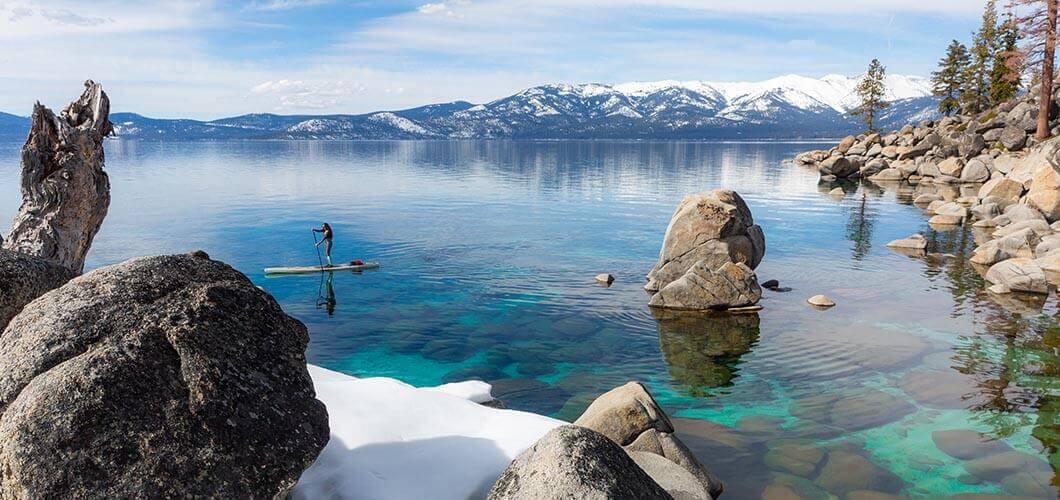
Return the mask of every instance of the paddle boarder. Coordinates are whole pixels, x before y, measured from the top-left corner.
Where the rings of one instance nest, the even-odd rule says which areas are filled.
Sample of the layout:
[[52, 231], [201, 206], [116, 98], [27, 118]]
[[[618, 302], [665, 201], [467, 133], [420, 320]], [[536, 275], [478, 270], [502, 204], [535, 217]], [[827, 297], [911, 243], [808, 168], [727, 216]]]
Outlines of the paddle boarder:
[[313, 233], [322, 233], [322, 239], [315, 244], [318, 249], [321, 244], [325, 244], [324, 248], [328, 267], [333, 267], [331, 256], [331, 253], [333, 241], [333, 231], [331, 227], [328, 223], [324, 222], [320, 228], [314, 228]]

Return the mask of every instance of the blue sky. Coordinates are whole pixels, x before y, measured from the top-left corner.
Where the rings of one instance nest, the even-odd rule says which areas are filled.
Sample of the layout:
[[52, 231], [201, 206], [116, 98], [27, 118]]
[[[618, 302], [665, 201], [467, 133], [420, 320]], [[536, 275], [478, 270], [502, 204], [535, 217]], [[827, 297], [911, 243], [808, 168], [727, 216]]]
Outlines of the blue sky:
[[872, 57], [879, 57], [892, 73], [928, 75], [951, 38], [969, 39], [986, 0], [828, 0], [795, 2], [790, 0], [513, 0], [355, 1], [298, 0], [122, 2], [108, 0], [0, 1], [0, 111], [27, 115], [35, 99], [58, 108], [78, 92], [80, 82], [89, 77], [104, 84], [115, 108], [158, 117], [213, 118], [251, 112], [302, 113], [357, 113], [462, 99], [481, 103], [537, 84], [677, 79], [727, 81], [760, 80], [791, 73], [817, 77], [830, 73], [859, 74]]

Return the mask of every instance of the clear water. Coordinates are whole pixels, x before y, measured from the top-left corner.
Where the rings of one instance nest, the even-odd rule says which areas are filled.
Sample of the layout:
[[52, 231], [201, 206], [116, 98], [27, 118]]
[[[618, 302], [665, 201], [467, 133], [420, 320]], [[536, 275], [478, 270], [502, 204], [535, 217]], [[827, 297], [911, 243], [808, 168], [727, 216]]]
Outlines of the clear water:
[[[106, 150], [114, 203], [90, 255], [90, 268], [137, 256], [201, 249], [247, 273], [311, 329], [310, 362], [360, 376], [392, 376], [420, 386], [477, 377], [494, 383], [496, 395], [511, 407], [572, 419], [599, 393], [632, 379], [644, 382], [675, 420], [685, 441], [727, 485], [726, 498], [756, 498], [791, 491], [808, 498], [838, 497], [860, 488], [924, 497], [973, 492], [1055, 497], [1060, 376], [1056, 301], [996, 303], [982, 291], [982, 280], [966, 261], [975, 236], [967, 231], [934, 232], [906, 191], [850, 184], [841, 200], [830, 196], [813, 171], [781, 162], [814, 144], [511, 142], [237, 142], [170, 144], [114, 141]], [[734, 188], [745, 197], [766, 235], [768, 249], [758, 277], [779, 280], [789, 293], [765, 292], [759, 315], [729, 317], [654, 317], [641, 286], [655, 259], [670, 215], [683, 194], [720, 187]], [[337, 260], [379, 260], [379, 271], [335, 274], [329, 286], [317, 276], [265, 278], [265, 266], [316, 264], [311, 228], [323, 220], [335, 226]], [[0, 144], [0, 220], [17, 210], [18, 144]], [[927, 234], [933, 249], [956, 258], [909, 258], [888, 250], [884, 243], [917, 232]], [[941, 450], [932, 432], [961, 429], [981, 432], [983, 437], [955, 439], [989, 460], [965, 461]], [[828, 311], [813, 310], [804, 300], [824, 292], [840, 305]], [[618, 278], [610, 289], [594, 284], [593, 276], [606, 271]]]

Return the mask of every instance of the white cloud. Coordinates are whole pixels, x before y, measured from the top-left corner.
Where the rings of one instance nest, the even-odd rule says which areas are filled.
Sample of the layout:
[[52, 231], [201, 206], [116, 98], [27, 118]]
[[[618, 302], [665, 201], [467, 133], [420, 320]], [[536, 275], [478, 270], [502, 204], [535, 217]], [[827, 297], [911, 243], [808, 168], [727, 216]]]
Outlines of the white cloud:
[[[259, 13], [330, 3], [325, 0], [259, 0], [241, 8], [220, 0], [181, 0], [146, 2], [61, 0], [0, 0], [0, 68], [0, 110], [26, 114], [36, 98], [58, 108], [70, 100], [87, 77], [104, 83], [116, 108], [158, 116], [214, 117], [267, 110], [358, 113], [460, 99], [483, 102], [539, 83], [673, 79], [745, 79], [794, 72], [817, 76], [829, 72], [852, 73], [862, 70], [868, 49], [855, 47], [860, 41], [890, 37], [919, 46], [915, 54], [881, 53], [893, 72], [922, 72], [892, 62], [894, 58], [932, 65], [938, 57], [930, 52], [933, 38], [948, 40], [973, 28], [983, 3], [975, 0], [891, 0], [884, 2], [757, 0], [746, 2], [703, 0], [440, 0], [410, 5], [405, 13], [357, 23], [330, 43], [299, 54], [254, 58], [237, 53], [208, 36], [254, 21]], [[931, 33], [873, 22], [897, 13], [925, 15], [960, 27]], [[744, 27], [736, 33], [724, 22], [728, 19], [781, 27], [788, 32], [782, 39]], [[823, 43], [821, 36], [837, 30], [858, 31], [850, 43]], [[285, 29], [253, 42], [285, 47]]]

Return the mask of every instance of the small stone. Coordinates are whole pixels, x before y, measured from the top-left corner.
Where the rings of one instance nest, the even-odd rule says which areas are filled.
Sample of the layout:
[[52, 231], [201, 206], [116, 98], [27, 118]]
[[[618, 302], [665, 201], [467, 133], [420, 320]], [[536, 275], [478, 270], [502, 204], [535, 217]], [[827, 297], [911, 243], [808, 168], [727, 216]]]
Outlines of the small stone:
[[772, 279], [764, 282], [759, 285], [765, 289], [774, 290], [780, 287], [779, 280]]
[[609, 274], [605, 273], [603, 274], [598, 274], [595, 278], [596, 281], [603, 284], [610, 285], [615, 281], [614, 275]]
[[828, 308], [833, 307], [837, 304], [830, 299], [824, 295], [817, 295], [808, 299], [807, 302], [813, 306], [821, 308]]
[[927, 246], [927, 242], [923, 235], [919, 234], [915, 234], [903, 239], [895, 240], [888, 243], [887, 246], [891, 248], [897, 248], [921, 250], [925, 250]]

